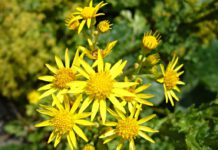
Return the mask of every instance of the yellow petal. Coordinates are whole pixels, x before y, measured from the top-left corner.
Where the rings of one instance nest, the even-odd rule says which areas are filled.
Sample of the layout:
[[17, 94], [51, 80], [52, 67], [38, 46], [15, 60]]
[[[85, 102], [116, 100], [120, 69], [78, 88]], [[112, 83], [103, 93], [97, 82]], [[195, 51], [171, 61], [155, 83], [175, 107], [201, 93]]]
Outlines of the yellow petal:
[[44, 81], [51, 82], [55, 79], [54, 76], [41, 76], [39, 77], [38, 78], [38, 79]]
[[75, 148], [77, 148], [77, 142], [75, 134], [72, 129], [69, 133], [70, 140], [71, 140]]
[[59, 144], [61, 139], [61, 135], [59, 134], [58, 133], [55, 140], [54, 147], [55, 147]]
[[75, 120], [75, 124], [76, 123], [80, 125], [87, 126], [94, 126], [96, 124], [87, 120]]
[[121, 150], [122, 149], [124, 140], [120, 140], [119, 144], [117, 146], [116, 150]]
[[93, 107], [92, 105], [92, 110], [91, 121], [93, 121], [99, 109], [99, 101], [98, 100], [94, 100]]
[[53, 87], [51, 86], [54, 84], [47, 84], [43, 86], [38, 89], [38, 91], [42, 91], [47, 90]]
[[70, 145], [70, 149], [73, 150], [74, 148], [72, 140], [71, 141], [70, 137], [68, 133], [67, 138], [68, 144]]
[[86, 20], [83, 20], [80, 24], [79, 28], [78, 29], [78, 34], [81, 32], [86, 22]]
[[113, 130], [108, 131], [100, 136], [99, 138], [103, 138], [114, 135], [115, 133], [115, 129], [111, 129]]
[[114, 82], [113, 87], [121, 88], [125, 88], [138, 84], [135, 82]]
[[102, 72], [104, 68], [102, 67], [104, 67], [103, 62], [102, 56], [100, 50], [98, 50], [98, 72]]
[[41, 99], [50, 95], [56, 92], [58, 90], [51, 88], [53, 89], [50, 89], [42, 94], [39, 98], [40, 99]]
[[131, 97], [135, 97], [135, 94], [132, 93], [125, 89], [117, 88], [115, 88], [111, 91], [118, 97], [128, 96]]
[[146, 89], [152, 85], [150, 84], [145, 84], [141, 86], [137, 88], [136, 88], [135, 92], [138, 93]]
[[102, 125], [107, 126], [116, 126], [117, 124], [117, 122], [106, 122]]
[[174, 106], [174, 102], [171, 94], [169, 90], [167, 93], [167, 95], [170, 101], [172, 106]]
[[82, 130], [76, 125], [74, 125], [73, 129], [76, 133], [77, 135], [81, 137], [81, 138], [87, 142], [88, 142], [88, 140], [86, 136]]
[[48, 64], [46, 64], [46, 66], [49, 70], [55, 74], [56, 74], [56, 73], [58, 69]]
[[103, 143], [104, 144], [105, 144], [111, 141], [118, 136], [116, 135], [112, 135], [114, 136], [111, 136], [105, 139]]
[[72, 67], [77, 71], [83, 76], [87, 79], [89, 79], [89, 76], [82, 68], [75, 66]]
[[65, 64], [66, 68], [69, 68], [70, 66], [70, 61], [69, 56], [68, 49], [66, 49], [65, 54]]
[[91, 24], [91, 19], [87, 19], [87, 27], [90, 28]]
[[49, 143], [54, 140], [55, 136], [55, 131], [53, 131], [50, 135], [48, 140], [48, 144]]
[[139, 129], [140, 130], [147, 132], [160, 132], [157, 130], [153, 129], [149, 127], [144, 126], [140, 126]]
[[161, 67], [162, 74], [165, 74], [165, 70], [163, 64], [160, 64], [160, 69]]
[[91, 66], [83, 60], [80, 61], [81, 65], [83, 65], [84, 68], [89, 75], [95, 74], [95, 72]]
[[93, 99], [89, 97], [87, 97], [82, 104], [82, 106], [80, 108], [79, 113], [81, 113], [89, 106]]
[[52, 95], [52, 96], [54, 103], [58, 108], [59, 110], [63, 110], [64, 109], [58, 98], [53, 94]]
[[55, 56], [55, 60], [57, 65], [59, 69], [64, 68], [63, 62], [62, 61], [59, 57]]
[[150, 115], [146, 117], [139, 120], [138, 119], [138, 124], [142, 124], [154, 118], [155, 117], [157, 116], [155, 114], [151, 114], [153, 115]]
[[113, 104], [114, 106], [123, 112], [126, 113], [125, 109], [123, 107], [120, 103], [117, 99], [115, 99], [117, 98], [112, 95], [110, 95], [109, 99]]
[[174, 99], [175, 97], [176, 101], [179, 101], [179, 99], [173, 91], [172, 89], [170, 92]]
[[103, 123], [105, 123], [106, 119], [106, 101], [104, 100], [100, 100], [100, 113], [102, 120]]
[[151, 143], [155, 143], [155, 141], [146, 134], [140, 131], [139, 130], [138, 134], [145, 139], [151, 142]]
[[130, 150], [135, 150], [135, 145], [133, 137], [131, 140], [130, 138], [129, 149]]
[[41, 122], [35, 125], [35, 127], [42, 127], [47, 126], [51, 126], [51, 121], [50, 120], [46, 120], [46, 121]]
[[111, 64], [109, 63], [105, 63], [105, 71], [109, 71], [111, 66]]
[[79, 97], [78, 95], [74, 103], [73, 102], [73, 106], [71, 108], [70, 113], [72, 113], [72, 114], [76, 111], [79, 106], [82, 99], [82, 95], [80, 93]]

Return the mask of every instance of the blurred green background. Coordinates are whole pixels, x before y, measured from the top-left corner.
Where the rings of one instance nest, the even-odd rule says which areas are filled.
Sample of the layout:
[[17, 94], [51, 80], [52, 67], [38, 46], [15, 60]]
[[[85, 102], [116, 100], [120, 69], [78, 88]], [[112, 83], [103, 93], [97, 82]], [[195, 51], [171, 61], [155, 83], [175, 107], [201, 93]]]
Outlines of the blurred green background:
[[[104, 19], [110, 20], [113, 25], [111, 31], [101, 36], [99, 44], [103, 45], [112, 40], [119, 40], [113, 51], [106, 59], [113, 63], [121, 58], [128, 60], [128, 67], [131, 68], [140, 52], [141, 42], [144, 32], [157, 30], [162, 35], [161, 42], [156, 51], [159, 52], [163, 63], [167, 64], [172, 57], [172, 53], [177, 54], [180, 58], [180, 63], [184, 64], [185, 73], [181, 78], [187, 84], [182, 87], [182, 91], [179, 95], [181, 100], [174, 109], [164, 102], [162, 85], [148, 79], [143, 82], [151, 82], [153, 86], [149, 89], [149, 93], [153, 93], [157, 96], [151, 100], [155, 104], [154, 108], [145, 110], [143, 116], [152, 112], [157, 114], [158, 118], [148, 124], [161, 132], [152, 136], [157, 143], [153, 144], [139, 138], [136, 142], [137, 149], [142, 150], [146, 149], [151, 150], [181, 150], [187, 149], [196, 150], [213, 150], [218, 149], [218, 101], [217, 97], [218, 87], [218, 0], [157, 0], [153, 1], [145, 0], [106, 0], [109, 4], [100, 10], [107, 15], [97, 18], [97, 22]], [[1, 0], [0, 3], [0, 150], [41, 149], [53, 149], [52, 144], [48, 145], [45, 143], [50, 133], [45, 129], [36, 129], [33, 124], [40, 121], [40, 115], [34, 110], [38, 107], [34, 102], [28, 101], [27, 97], [29, 93], [44, 84], [36, 79], [38, 76], [47, 74], [49, 73], [44, 64], [47, 63], [54, 64], [54, 55], [58, 55], [63, 56], [65, 48], [69, 48], [71, 56], [75, 51], [78, 45], [87, 45], [85, 35], [79, 35], [73, 31], [68, 30], [65, 26], [64, 19], [78, 6], [88, 5], [88, 1], [72, 0]], [[103, 147], [101, 141], [97, 139], [94, 144], [100, 149], [113, 149], [113, 143]], [[67, 149], [69, 148], [64, 141], [57, 149]], [[94, 0], [94, 4], [101, 1]]]

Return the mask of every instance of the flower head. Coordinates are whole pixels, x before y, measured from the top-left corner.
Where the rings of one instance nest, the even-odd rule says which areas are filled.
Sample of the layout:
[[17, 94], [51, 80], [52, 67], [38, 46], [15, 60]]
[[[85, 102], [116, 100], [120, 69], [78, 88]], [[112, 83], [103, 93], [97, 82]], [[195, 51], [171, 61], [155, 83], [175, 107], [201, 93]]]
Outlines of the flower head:
[[57, 68], [52, 66], [48, 64], [46, 64], [46, 67], [55, 75], [40, 76], [39, 79], [50, 83], [38, 89], [40, 91], [45, 91], [40, 97], [40, 99], [50, 95], [56, 92], [60, 92], [57, 94], [62, 94], [67, 92], [69, 88], [69, 87], [67, 84], [75, 80], [77, 76], [77, 75], [76, 71], [71, 67], [73, 66], [77, 66], [79, 65], [78, 61], [79, 55], [78, 51], [76, 52], [72, 65], [70, 65], [70, 61], [68, 53], [68, 49], [66, 49], [65, 54], [65, 66], [59, 57], [55, 56], [55, 60], [57, 65]]
[[87, 97], [84, 101], [81, 107], [81, 111], [85, 110], [93, 101], [91, 119], [92, 121], [95, 117], [99, 109], [100, 111], [100, 115], [104, 123], [106, 119], [106, 108], [107, 103], [106, 103], [108, 100], [120, 110], [125, 113], [125, 110], [116, 97], [133, 96], [135, 95], [124, 88], [137, 84], [134, 82], [118, 82], [114, 79], [121, 74], [124, 67], [127, 62], [122, 62], [122, 60], [118, 61], [113, 67], [112, 65], [108, 63], [104, 63], [99, 49], [98, 54], [98, 58], [94, 63], [92, 66], [96, 68], [95, 69], [91, 67], [88, 63], [81, 59], [80, 61], [81, 65], [81, 67], [75, 67], [75, 68], [80, 74], [86, 78], [86, 80], [84, 81], [73, 81], [70, 85], [72, 89], [73, 90], [68, 92], [76, 93], [74, 92], [77, 91], [80, 93], [84, 93], [88, 96]]
[[[80, 49], [85, 55], [91, 59], [97, 59], [98, 57], [98, 51], [99, 49], [94, 49], [93, 44], [93, 42], [89, 39], [88, 38], [88, 42], [89, 44], [90, 50], [82, 46], [79, 47], [79, 51]], [[106, 46], [106, 48], [102, 50], [101, 48], [100, 51], [100, 55], [101, 53], [102, 58], [104, 58], [111, 53], [112, 50], [115, 45], [116, 45], [117, 41], [116, 39], [115, 41], [109, 42]]]
[[27, 98], [29, 102], [29, 103], [33, 104], [37, 104], [38, 103], [40, 99], [39, 100], [40, 96], [40, 93], [38, 91], [34, 90], [32, 91], [27, 94]]
[[155, 65], [160, 61], [160, 57], [158, 53], [154, 53], [156, 54], [152, 54], [147, 57], [145, 61], [145, 65], [147, 65], [151, 66]]
[[179, 76], [183, 74], [185, 72], [183, 71], [179, 72], [180, 69], [182, 68], [183, 64], [182, 64], [177, 67], [176, 66], [178, 61], [178, 57], [174, 56], [172, 60], [168, 65], [165, 71], [163, 64], [160, 65], [163, 75], [163, 77], [157, 80], [158, 82], [163, 83], [165, 96], [166, 100], [166, 103], [168, 103], [168, 98], [170, 101], [172, 106], [174, 106], [174, 102], [173, 99], [179, 101], [179, 99], [174, 92], [174, 90], [180, 92], [180, 90], [177, 85], [184, 85], [185, 83], [181, 81], [180, 82]]
[[74, 19], [75, 17], [72, 13], [70, 16], [66, 18], [65, 23], [67, 27], [71, 30], [75, 30], [79, 27], [80, 23], [79, 21]]
[[103, 33], [109, 31], [107, 30], [112, 29], [110, 28], [112, 24], [109, 24], [111, 23], [107, 20], [104, 20], [100, 22], [97, 27], [99, 31]]
[[95, 147], [94, 146], [90, 144], [86, 144], [82, 149], [83, 150], [95, 150]]
[[[136, 96], [130, 96], [122, 97], [123, 102], [121, 103], [125, 105], [128, 104], [128, 108], [130, 112], [132, 111], [137, 104], [142, 104], [150, 106], [153, 106], [153, 104], [145, 99], [148, 99], [154, 97], [154, 95], [150, 94], [141, 93], [145, 90], [151, 85], [149, 84], [145, 84], [140, 86], [139, 85], [135, 85], [127, 88], [127, 90], [135, 95]], [[125, 78], [125, 82], [129, 82], [129, 80], [126, 76]]]
[[91, 126], [95, 124], [91, 122], [83, 119], [83, 118], [87, 118], [90, 114], [91, 113], [80, 112], [82, 113], [76, 113], [76, 109], [77, 110], [79, 105], [82, 98], [80, 94], [77, 98], [74, 103], [72, 107], [71, 106], [68, 98], [66, 97], [65, 96], [64, 103], [65, 104], [61, 104], [59, 99], [58, 101], [57, 96], [52, 95], [54, 103], [55, 103], [55, 107], [43, 105], [39, 105], [42, 107], [38, 111], [39, 113], [44, 114], [51, 117], [50, 119], [42, 122], [35, 125], [37, 127], [51, 126], [54, 129], [50, 136], [48, 140], [48, 144], [49, 143], [54, 140], [55, 140], [54, 145], [55, 148], [59, 143], [62, 137], [66, 135], [67, 137], [68, 142], [72, 150], [74, 146], [76, 149], [77, 147], [76, 135], [77, 135], [87, 142], [88, 140], [86, 136], [83, 131], [82, 131], [78, 125]]
[[115, 138], [118, 137], [122, 138], [121, 139], [117, 147], [119, 149], [121, 149], [125, 140], [128, 140], [129, 142], [129, 148], [130, 150], [134, 150], [135, 148], [134, 139], [138, 136], [140, 136], [149, 141], [153, 143], [154, 143], [154, 140], [152, 139], [145, 133], [143, 132], [158, 132], [158, 131], [143, 125], [142, 124], [150, 120], [156, 116], [154, 114], [138, 120], [138, 118], [139, 112], [141, 108], [139, 107], [136, 112], [135, 110], [131, 112], [130, 116], [126, 117], [122, 112], [115, 112], [110, 109], [107, 110], [111, 113], [109, 114], [113, 115], [117, 120], [117, 122], [106, 122], [105, 125], [115, 127], [101, 135], [100, 138], [105, 138], [104, 143], [104, 144], [109, 142]]
[[104, 15], [104, 13], [97, 13], [99, 10], [101, 8], [107, 4], [108, 3], [101, 2], [94, 7], [93, 6], [93, 1], [91, 0], [89, 4], [90, 5], [83, 8], [80, 7], [76, 8], [78, 11], [79, 12], [72, 13], [76, 16], [75, 17], [72, 21], [78, 20], [82, 20], [79, 27], [78, 32], [79, 33], [81, 32], [85, 24], [86, 23], [87, 23], [87, 27], [90, 28], [92, 19], [96, 18], [97, 16]]
[[148, 32], [144, 34], [142, 41], [144, 48], [149, 49], [147, 50], [152, 50], [156, 48], [158, 45], [160, 41], [161, 36], [160, 36], [156, 31], [153, 35], [152, 32]]

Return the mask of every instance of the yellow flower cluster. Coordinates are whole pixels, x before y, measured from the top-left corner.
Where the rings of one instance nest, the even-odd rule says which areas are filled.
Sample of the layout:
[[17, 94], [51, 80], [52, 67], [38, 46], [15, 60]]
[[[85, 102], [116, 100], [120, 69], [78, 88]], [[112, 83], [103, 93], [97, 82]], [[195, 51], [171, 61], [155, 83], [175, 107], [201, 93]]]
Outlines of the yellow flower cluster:
[[[87, 40], [89, 46], [79, 46], [72, 61], [71, 62], [68, 49], [65, 50], [65, 58], [64, 63], [59, 56], [55, 56], [56, 67], [48, 64], [45, 66], [53, 73], [50, 75], [40, 76], [38, 79], [49, 83], [37, 89], [44, 92], [40, 95], [39, 99], [44, 99], [52, 96], [52, 105], [44, 105], [40, 104], [39, 113], [49, 116], [48, 120], [36, 124], [36, 127], [52, 126], [53, 130], [49, 137], [48, 142], [54, 141], [54, 148], [60, 143], [62, 137], [66, 136], [68, 142], [71, 149], [79, 148], [77, 141], [79, 137], [89, 143], [82, 149], [96, 149], [91, 144], [83, 130], [84, 126], [90, 126], [99, 127], [104, 126], [111, 128], [97, 136], [104, 139], [105, 144], [118, 137], [120, 141], [116, 149], [121, 149], [125, 141], [129, 141], [129, 149], [134, 150], [135, 146], [134, 139], [139, 136], [153, 143], [155, 142], [145, 132], [159, 132], [142, 124], [157, 116], [153, 114], [143, 118], [140, 117], [140, 114], [146, 106], [153, 106], [153, 103], [147, 100], [155, 96], [144, 92], [151, 85], [142, 83], [142, 79], [138, 78], [131, 79], [126, 77], [122, 80], [121, 76], [128, 61], [119, 60], [114, 64], [105, 62], [104, 58], [111, 53], [118, 40], [108, 42], [104, 48], [98, 47], [98, 39], [99, 35], [104, 33], [111, 29], [111, 25], [109, 21], [105, 20], [102, 21], [95, 27], [95, 20], [97, 16], [105, 14], [97, 12], [107, 3], [101, 2], [94, 7], [91, 0], [88, 6], [83, 8], [79, 7], [77, 12], [73, 12], [66, 20], [66, 24], [69, 29], [73, 30], [77, 29], [80, 34], [86, 22], [88, 29], [92, 28], [92, 35]], [[171, 104], [174, 105], [173, 98], [178, 99], [173, 90], [180, 90], [176, 85], [185, 84], [178, 78], [183, 72], [177, 72], [183, 65], [175, 68], [178, 58], [174, 57], [165, 71], [163, 65], [161, 65], [163, 76], [157, 80], [164, 85], [166, 101], [170, 100]], [[139, 69], [143, 67], [156, 67], [160, 60], [159, 53], [150, 54], [151, 50], [157, 47], [160, 41], [160, 37], [158, 33], [153, 34], [150, 32], [145, 34], [142, 41], [145, 48], [150, 51], [145, 54], [149, 56], [143, 56], [139, 59], [141, 63]], [[116, 119], [116, 121], [110, 121], [109, 116]], [[137, 76], [140, 70], [132, 74]], [[88, 59], [93, 60], [91, 64]]]

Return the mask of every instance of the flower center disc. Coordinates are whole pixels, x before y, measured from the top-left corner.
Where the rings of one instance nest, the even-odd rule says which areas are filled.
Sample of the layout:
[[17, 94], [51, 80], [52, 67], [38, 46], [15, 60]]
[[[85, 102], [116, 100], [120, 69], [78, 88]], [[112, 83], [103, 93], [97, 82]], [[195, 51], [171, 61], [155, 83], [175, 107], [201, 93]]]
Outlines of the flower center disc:
[[167, 70], [164, 76], [164, 82], [166, 86], [166, 89], [169, 90], [173, 89], [176, 85], [179, 80], [179, 77], [177, 76], [177, 72], [173, 70], [169, 70], [168, 72]]
[[93, 18], [95, 13], [95, 8], [93, 7], [86, 7], [82, 10], [81, 14], [83, 18], [88, 19]]
[[75, 79], [75, 75], [71, 69], [67, 68], [62, 68], [61, 70], [60, 68], [55, 76], [54, 84], [55, 86], [56, 87], [60, 89], [67, 88], [67, 85], [66, 84], [74, 80]]
[[88, 79], [87, 88], [87, 93], [92, 96], [100, 100], [100, 99], [104, 99], [110, 95], [113, 87], [113, 80], [111, 78], [110, 74], [106, 72], [102, 72], [98, 73], [94, 74], [96, 75], [91, 76], [89, 80]]
[[69, 112], [65, 111], [61, 112], [57, 112], [57, 113], [51, 121], [56, 130], [60, 132], [61, 134], [65, 134], [65, 133], [70, 131], [72, 128], [74, 124], [72, 117]]
[[124, 139], [130, 140], [129, 139], [133, 138], [138, 135], [139, 127], [139, 126], [136, 120], [132, 118], [127, 118], [124, 120], [119, 120], [117, 125], [116, 128], [116, 134], [120, 136]]

